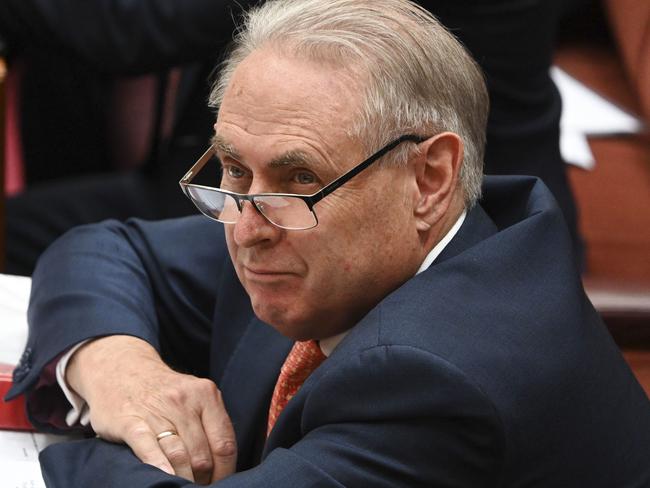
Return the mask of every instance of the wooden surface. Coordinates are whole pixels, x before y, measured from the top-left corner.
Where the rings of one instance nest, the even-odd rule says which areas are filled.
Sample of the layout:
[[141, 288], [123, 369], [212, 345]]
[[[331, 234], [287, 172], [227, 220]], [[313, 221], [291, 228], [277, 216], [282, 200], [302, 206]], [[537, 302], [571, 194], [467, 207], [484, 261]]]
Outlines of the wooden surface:
[[594, 171], [587, 171], [574, 167], [570, 168], [569, 176], [578, 205], [581, 233], [586, 242], [588, 276], [624, 282], [650, 283], [650, 136], [619, 136], [596, 139], [592, 138], [589, 142], [597, 162]]

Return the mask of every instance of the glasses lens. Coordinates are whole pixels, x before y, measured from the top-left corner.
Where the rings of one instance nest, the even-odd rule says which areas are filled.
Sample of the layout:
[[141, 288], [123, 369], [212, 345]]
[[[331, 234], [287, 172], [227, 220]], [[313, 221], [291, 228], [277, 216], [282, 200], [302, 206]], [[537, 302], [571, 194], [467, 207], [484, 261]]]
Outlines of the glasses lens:
[[287, 229], [299, 230], [312, 228], [318, 223], [314, 214], [302, 199], [284, 196], [278, 196], [268, 195], [262, 196], [254, 197], [254, 203], [261, 213], [271, 222], [277, 226]]
[[205, 215], [224, 223], [235, 223], [238, 219], [239, 213], [236, 201], [231, 196], [214, 189], [203, 188], [190, 185], [187, 188], [187, 192], [196, 207]]

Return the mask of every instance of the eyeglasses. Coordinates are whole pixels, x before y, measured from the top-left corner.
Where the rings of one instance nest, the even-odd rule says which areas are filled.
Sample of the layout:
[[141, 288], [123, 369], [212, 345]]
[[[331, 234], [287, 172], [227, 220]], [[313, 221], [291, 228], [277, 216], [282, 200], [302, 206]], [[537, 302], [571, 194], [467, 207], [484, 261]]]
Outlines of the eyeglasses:
[[290, 230], [305, 230], [315, 227], [319, 222], [313, 207], [318, 202], [344, 184], [386, 154], [404, 142], [410, 142], [421, 143], [426, 139], [416, 135], [403, 135], [385, 146], [371, 156], [318, 191], [310, 195], [275, 193], [242, 194], [218, 188], [191, 183], [207, 162], [216, 157], [214, 151], [214, 146], [210, 147], [182, 178], [179, 183], [184, 194], [190, 199], [200, 212], [209, 218], [225, 224], [233, 224], [237, 222], [243, 209], [243, 202], [248, 201], [272, 224], [280, 228]]

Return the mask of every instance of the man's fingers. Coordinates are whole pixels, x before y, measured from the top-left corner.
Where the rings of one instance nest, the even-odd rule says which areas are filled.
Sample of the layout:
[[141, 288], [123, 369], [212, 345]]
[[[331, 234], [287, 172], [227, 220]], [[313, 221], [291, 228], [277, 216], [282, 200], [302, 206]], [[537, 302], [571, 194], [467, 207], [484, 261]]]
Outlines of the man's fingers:
[[201, 416], [204, 430], [206, 434], [212, 455], [213, 465], [212, 482], [218, 481], [234, 473], [236, 469], [237, 455], [237, 444], [234, 429], [222, 401], [220, 392], [213, 383], [211, 389], [211, 401], [207, 402]]
[[[191, 451], [184, 441], [182, 431], [178, 432], [172, 425], [159, 419], [150, 426], [143, 419], [137, 419], [128, 423], [122, 436], [124, 441], [133, 451], [136, 456], [143, 462], [154, 466], [166, 472], [192, 481], [196, 479], [193, 471]], [[207, 441], [203, 435], [203, 447], [197, 449], [204, 454], [199, 454], [198, 458], [207, 458], [209, 465], [208, 469], [204, 466], [199, 470], [200, 476], [198, 482], [205, 483], [209, 482], [212, 471], [212, 463], [209, 452]], [[197, 418], [194, 424], [198, 424], [200, 430], [201, 426]], [[197, 462], [199, 469], [202, 463]]]
[[200, 484], [208, 484], [212, 478], [213, 468], [213, 459], [207, 437], [202, 424], [201, 419], [194, 415], [187, 415], [184, 422], [178, 426], [178, 433], [187, 449], [190, 459], [190, 465], [196, 482]]
[[[91, 422], [97, 433], [107, 440], [115, 442], [125, 442], [142, 462], [152, 465], [166, 472], [203, 484], [234, 474], [236, 466], [236, 443], [234, 431], [218, 390], [212, 381], [172, 372], [168, 367], [146, 363], [152, 370], [151, 374], [144, 375], [140, 372], [127, 376], [135, 381], [117, 384], [115, 398], [105, 404], [98, 402], [103, 408], [91, 404]], [[174, 435], [160, 436], [168, 431]]]
[[138, 420], [133, 422], [127, 426], [124, 434], [123, 439], [129, 446], [137, 457], [143, 462], [158, 468], [167, 473], [173, 475], [177, 473], [170, 462], [167, 456], [163, 451], [156, 436], [148, 425], [143, 420]]
[[174, 470], [176, 475], [191, 481], [195, 480], [192, 469], [190, 458], [190, 454], [182, 438], [178, 435], [170, 435], [157, 441], [164, 454], [171, 464]]

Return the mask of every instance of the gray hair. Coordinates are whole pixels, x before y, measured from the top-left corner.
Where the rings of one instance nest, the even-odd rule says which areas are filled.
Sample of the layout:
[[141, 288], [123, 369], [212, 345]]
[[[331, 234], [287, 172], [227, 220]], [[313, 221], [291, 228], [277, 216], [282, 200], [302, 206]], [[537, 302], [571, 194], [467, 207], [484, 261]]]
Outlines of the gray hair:
[[[333, 61], [365, 77], [361, 88], [365, 91], [358, 121], [348, 132], [364, 142], [368, 151], [375, 150], [403, 134], [412, 133], [427, 137], [445, 131], [456, 132], [464, 141], [464, 154], [459, 180], [467, 206], [471, 207], [480, 197], [488, 106], [488, 96], [482, 72], [466, 50], [428, 11], [407, 0], [270, 0], [262, 5], [249, 11], [235, 38], [232, 50], [223, 63], [209, 100], [211, 106], [219, 107], [234, 71], [241, 61], [254, 51], [268, 45], [281, 46], [309, 59]], [[406, 145], [394, 154], [394, 160], [405, 161], [413, 145]]]

